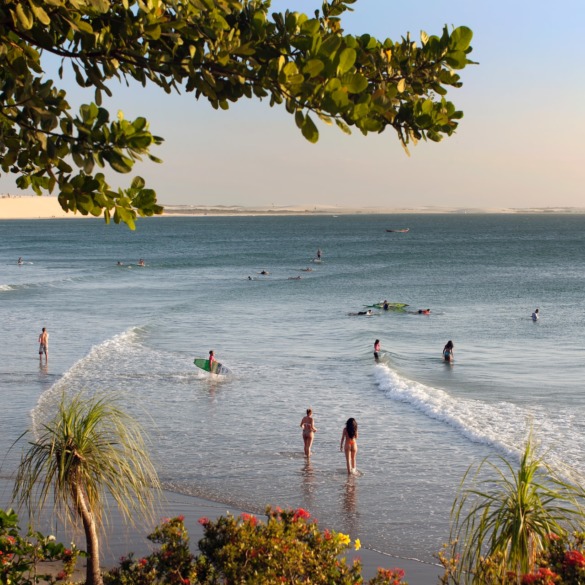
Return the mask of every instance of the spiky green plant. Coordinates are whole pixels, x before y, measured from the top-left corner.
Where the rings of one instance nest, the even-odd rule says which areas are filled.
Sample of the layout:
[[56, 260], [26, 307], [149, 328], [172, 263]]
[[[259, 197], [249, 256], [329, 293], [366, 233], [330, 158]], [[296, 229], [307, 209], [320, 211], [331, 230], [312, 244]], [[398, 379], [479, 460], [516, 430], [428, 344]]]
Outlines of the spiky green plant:
[[[474, 466], [470, 467], [462, 480], [459, 493], [452, 508], [452, 520], [451, 539], [455, 544], [455, 555], [459, 556], [458, 569], [458, 582], [478, 584], [487, 582], [483, 570], [488, 567], [491, 574], [495, 573], [502, 578], [509, 573], [515, 574], [519, 583], [520, 575], [534, 571], [537, 554], [548, 546], [547, 534], [554, 533], [560, 535], [575, 529], [583, 530], [585, 516], [582, 506], [584, 493], [580, 486], [561, 479], [543, 459], [535, 454], [535, 444], [531, 433], [528, 438], [517, 468], [504, 457], [498, 456], [499, 466], [485, 458], [472, 473]], [[495, 477], [479, 479], [486, 467], [494, 473]]]
[[109, 395], [101, 398], [79, 394], [71, 398], [62, 397], [56, 414], [53, 419], [43, 425], [42, 430], [21, 459], [16, 478], [13, 493], [15, 500], [26, 506], [31, 517], [41, 510], [48, 498], [52, 497], [54, 511], [74, 525], [82, 523], [85, 534], [88, 557], [86, 585], [100, 585], [102, 581], [99, 565], [99, 532], [107, 515], [109, 494], [115, 502], [124, 518], [134, 523], [135, 513], [143, 518], [152, 514], [154, 498], [160, 488], [156, 472], [150, 460], [140, 426], [133, 418], [118, 408], [115, 397]]

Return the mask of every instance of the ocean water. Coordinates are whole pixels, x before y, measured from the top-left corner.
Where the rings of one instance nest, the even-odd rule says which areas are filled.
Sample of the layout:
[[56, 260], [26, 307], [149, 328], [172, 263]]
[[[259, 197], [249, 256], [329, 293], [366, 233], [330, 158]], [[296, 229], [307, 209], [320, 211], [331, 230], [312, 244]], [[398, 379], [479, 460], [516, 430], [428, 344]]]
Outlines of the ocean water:
[[[26, 428], [37, 428], [53, 411], [63, 392], [118, 392], [125, 407], [147, 427], [151, 451], [165, 488], [203, 497], [260, 513], [266, 505], [307, 508], [324, 525], [348, 533], [371, 549], [430, 561], [449, 536], [449, 510], [466, 469], [486, 456], [504, 455], [514, 459], [531, 428], [550, 462], [585, 474], [585, 358], [585, 215], [344, 215], [295, 217], [168, 217], [140, 220], [136, 232], [96, 220], [0, 221], [0, 394], [0, 477], [11, 477], [25, 442], [13, 443]], [[359, 423], [358, 475], [348, 477], [339, 442], [344, 423], [352, 415]], [[304, 460], [300, 423], [307, 407], [313, 408], [317, 430], [311, 461]], [[206, 357], [210, 348], [233, 375], [214, 379], [192, 365], [194, 357]], [[383, 299], [409, 304], [405, 312], [379, 312], [370, 317], [349, 315]], [[37, 339], [43, 325], [50, 333], [49, 365], [39, 364]], [[455, 343], [455, 363], [442, 363], [440, 350], [449, 338]], [[373, 340], [380, 339], [385, 356], [377, 365], [373, 359]], [[542, 318], [534, 324], [529, 315], [538, 306]], [[312, 262], [318, 247], [323, 251], [323, 263]], [[409, 227], [409, 233], [389, 233], [385, 230]], [[420, 308], [431, 308], [430, 316], [414, 314]], [[139, 257], [147, 260], [144, 269], [135, 265]]]

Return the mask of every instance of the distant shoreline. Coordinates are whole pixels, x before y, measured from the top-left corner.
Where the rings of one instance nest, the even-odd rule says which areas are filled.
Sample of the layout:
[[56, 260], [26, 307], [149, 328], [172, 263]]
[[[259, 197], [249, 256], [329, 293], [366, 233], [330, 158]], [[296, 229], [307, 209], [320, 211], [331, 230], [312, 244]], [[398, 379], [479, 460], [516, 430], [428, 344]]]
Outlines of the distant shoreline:
[[[291, 205], [287, 206], [255, 206], [191, 205], [175, 205], [167, 204], [162, 217], [177, 216], [308, 216], [366, 215], [377, 214], [397, 215], [420, 214], [506, 214], [510, 215], [527, 214], [574, 214], [572, 215], [585, 214], [585, 208], [570, 207], [494, 208], [469, 208], [428, 206], [412, 208], [372, 207], [352, 207]], [[71, 219], [93, 217], [92, 215], [84, 216], [80, 214], [63, 212], [55, 196], [26, 196], [2, 195], [0, 199], [0, 220], [9, 219]]]

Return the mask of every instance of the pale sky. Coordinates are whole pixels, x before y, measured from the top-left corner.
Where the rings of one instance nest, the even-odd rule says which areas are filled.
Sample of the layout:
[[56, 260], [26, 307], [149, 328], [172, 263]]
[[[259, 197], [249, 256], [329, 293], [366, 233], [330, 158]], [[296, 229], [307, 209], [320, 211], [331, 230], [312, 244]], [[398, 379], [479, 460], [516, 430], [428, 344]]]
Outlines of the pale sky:
[[[163, 205], [334, 205], [352, 207], [532, 207], [585, 206], [585, 45], [582, 38], [585, 25], [585, 1], [561, 0], [557, 3], [522, 0], [481, 2], [473, 0], [424, 0], [400, 2], [389, 0], [357, 0], [353, 13], [343, 16], [345, 32], [396, 40], [408, 32], [418, 41], [421, 30], [440, 35], [443, 25], [466, 25], [474, 31], [472, 59], [480, 64], [462, 70], [463, 88], [450, 90], [447, 97], [466, 113], [455, 135], [438, 143], [418, 143], [407, 157], [392, 130], [364, 137], [356, 130], [350, 138], [335, 128], [319, 124], [321, 138], [315, 146], [305, 140], [284, 108], [270, 108], [267, 101], [240, 101], [227, 112], [214, 110], [203, 100], [197, 102], [192, 95], [170, 96], [155, 87], [116, 91], [110, 105], [113, 116], [120, 108], [128, 119], [143, 115], [150, 120], [152, 133], [165, 137], [165, 143], [152, 152], [165, 161], [161, 166], [147, 162], [137, 165], [134, 173], [144, 177]], [[272, 0], [272, 11], [291, 9], [311, 14], [321, 6], [321, 0]], [[71, 102], [91, 100], [72, 84], [67, 87]], [[0, 192], [18, 193], [12, 178], [1, 177]], [[128, 185], [129, 176], [111, 175], [114, 185]]]

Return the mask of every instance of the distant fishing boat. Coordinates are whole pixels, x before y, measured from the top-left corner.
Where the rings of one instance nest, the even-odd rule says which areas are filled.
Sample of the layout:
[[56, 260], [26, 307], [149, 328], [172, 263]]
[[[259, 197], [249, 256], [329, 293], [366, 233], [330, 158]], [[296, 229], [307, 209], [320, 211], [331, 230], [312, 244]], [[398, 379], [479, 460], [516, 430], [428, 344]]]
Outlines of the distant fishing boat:
[[386, 232], [405, 233], [409, 232], [409, 228], [406, 228], [402, 229], [386, 229]]

